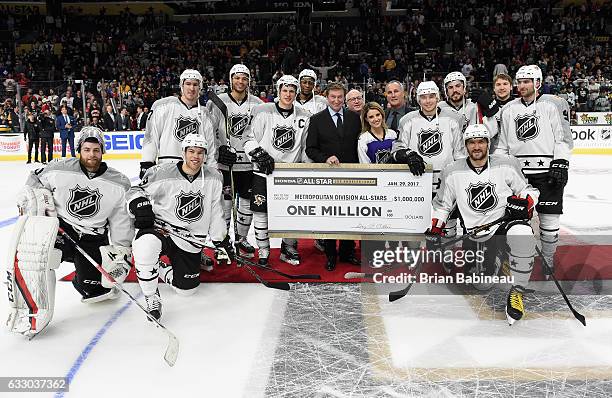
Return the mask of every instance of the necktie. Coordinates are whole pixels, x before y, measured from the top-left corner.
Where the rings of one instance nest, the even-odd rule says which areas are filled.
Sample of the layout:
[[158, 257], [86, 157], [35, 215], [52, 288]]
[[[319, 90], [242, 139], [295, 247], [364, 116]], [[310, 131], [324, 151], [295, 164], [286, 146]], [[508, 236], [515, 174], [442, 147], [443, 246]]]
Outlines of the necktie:
[[397, 131], [398, 127], [398, 112], [396, 111], [393, 112], [393, 117], [392, 119], [390, 128], [396, 131]]
[[337, 117], [337, 129], [340, 131], [342, 131], [343, 127], [343, 124], [341, 115], [339, 112], [334, 115]]
[[69, 120], [67, 115], [65, 115], [65, 120], [67, 125], [69, 122]]

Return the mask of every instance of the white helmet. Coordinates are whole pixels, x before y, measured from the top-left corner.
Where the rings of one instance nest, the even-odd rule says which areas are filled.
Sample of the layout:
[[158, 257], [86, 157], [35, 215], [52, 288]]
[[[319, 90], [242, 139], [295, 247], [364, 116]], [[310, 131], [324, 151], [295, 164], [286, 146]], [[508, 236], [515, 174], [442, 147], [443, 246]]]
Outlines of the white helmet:
[[186, 80], [196, 80], [199, 82], [200, 90], [203, 88], [203, 80], [202, 76], [197, 70], [191, 69], [186, 69], [181, 73], [180, 78], [180, 83], [181, 93], [183, 89], [183, 85]]
[[277, 94], [280, 94], [280, 91], [283, 85], [292, 85], [296, 88], [296, 93], [299, 89], [299, 83], [297, 79], [291, 75], [283, 75], [277, 80], [276, 85]]
[[462, 82], [465, 89], [467, 82], [465, 76], [460, 72], [449, 72], [444, 79], [444, 83], [445, 91], [448, 84], [449, 83], [453, 81], [458, 80]]
[[463, 138], [464, 144], [468, 139], [479, 138], [486, 138], [490, 144], [490, 133], [486, 126], [482, 124], [472, 124], [467, 126], [463, 133]]
[[181, 144], [182, 152], [184, 153], [188, 147], [196, 147], [203, 148], [206, 154], [208, 149], [208, 144], [204, 136], [197, 133], [190, 133], [184, 138]]
[[250, 84], [251, 77], [249, 68], [243, 64], [236, 64], [230, 69], [229, 76], [229, 80], [230, 90], [232, 87], [232, 78], [234, 74], [241, 73], [246, 74]]
[[314, 80], [314, 81], [316, 85], [317, 79], [317, 75], [315, 71], [311, 69], [305, 69], [301, 71], [298, 77], [298, 80], [300, 83], [302, 79], [305, 78], [310, 78]]
[[436, 98], [439, 100], [440, 98], [439, 89], [436, 83], [432, 81], [425, 81], [423, 82], [422, 82], [418, 85], [416, 94], [417, 96], [417, 103], [421, 104], [420, 103], [420, 96], [428, 94], [436, 94]]
[[[515, 78], [518, 82], [519, 79], [533, 79], [534, 83], [534, 87], [536, 90], [540, 88], [542, 84], [543, 76], [541, 69], [536, 65], [525, 65], [520, 67], [516, 74]], [[535, 83], [537, 79], [538, 83]]]
[[86, 126], [81, 129], [79, 138], [77, 146], [77, 152], [80, 152], [82, 144], [89, 138], [93, 138], [100, 144], [102, 153], [105, 153], [104, 133], [100, 128], [93, 126]]

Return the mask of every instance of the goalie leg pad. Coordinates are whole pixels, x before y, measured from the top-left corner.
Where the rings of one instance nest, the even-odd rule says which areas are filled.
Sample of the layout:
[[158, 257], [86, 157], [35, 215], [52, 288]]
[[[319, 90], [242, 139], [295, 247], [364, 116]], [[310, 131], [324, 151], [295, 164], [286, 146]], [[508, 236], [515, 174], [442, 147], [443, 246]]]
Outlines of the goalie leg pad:
[[[132, 248], [116, 245], [100, 246], [100, 251], [102, 258], [102, 268], [115, 279], [116, 283], [123, 283], [127, 276], [131, 267], [132, 252]], [[103, 275], [101, 281], [102, 286], [109, 289], [115, 285]]]
[[61, 251], [54, 248], [59, 223], [57, 218], [40, 216], [21, 216], [17, 222], [9, 246], [6, 264], [9, 306], [7, 326], [10, 331], [32, 337], [42, 331], [49, 323], [53, 317], [56, 279], [54, 269], [58, 269], [61, 259]]
[[17, 205], [21, 215], [40, 216], [45, 216], [56, 217], [57, 213], [55, 207], [52, 194], [47, 188], [35, 188], [26, 185], [17, 195]]

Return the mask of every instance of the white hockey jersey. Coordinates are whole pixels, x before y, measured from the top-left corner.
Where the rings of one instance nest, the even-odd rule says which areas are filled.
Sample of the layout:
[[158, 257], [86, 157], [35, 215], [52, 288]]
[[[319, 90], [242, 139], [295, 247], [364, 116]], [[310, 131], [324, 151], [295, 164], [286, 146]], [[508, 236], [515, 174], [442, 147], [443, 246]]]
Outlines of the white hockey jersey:
[[301, 101], [298, 94], [297, 99], [296, 97], [295, 105], [303, 108], [310, 112], [311, 116], [327, 108], [328, 104], [327, 99], [320, 95], [314, 95], [309, 99], [305, 101]]
[[130, 247], [134, 234], [133, 224], [126, 207], [126, 195], [131, 185], [129, 179], [122, 173], [102, 163], [99, 171], [90, 178], [89, 173], [81, 166], [78, 157], [50, 162], [46, 167], [32, 171], [25, 184], [35, 188], [43, 187], [51, 190], [58, 217], [74, 228], [76, 232], [92, 235], [103, 235], [108, 231], [113, 244]]
[[294, 106], [292, 111], [288, 116], [284, 117], [277, 103], [266, 103], [256, 106], [253, 112], [253, 118], [250, 130], [244, 141], [244, 149], [247, 155], [258, 147], [262, 147], [276, 162], [291, 163], [307, 162], [308, 158], [305, 152], [306, 148], [306, 139], [309, 125], [310, 113], [301, 107]]
[[399, 135], [393, 146], [393, 152], [404, 149], [410, 149], [418, 152], [426, 163], [432, 164], [433, 170], [433, 179], [432, 192], [436, 192], [440, 186], [440, 173], [445, 167], [456, 159], [466, 156], [462, 139], [461, 118], [450, 110], [438, 108], [436, 117], [431, 118], [419, 111], [412, 111], [402, 117], [398, 125]]
[[548, 172], [550, 162], [554, 159], [562, 159], [569, 160], [573, 144], [571, 132], [567, 133], [560, 111], [560, 103], [552, 95], [541, 95], [532, 104], [527, 104], [521, 99], [516, 99], [507, 104], [502, 110], [501, 119], [501, 130], [496, 153], [511, 154], [518, 158], [525, 174], [533, 174]]
[[393, 163], [391, 156], [393, 144], [397, 139], [398, 135], [396, 131], [391, 129], [386, 129], [382, 140], [378, 138], [368, 131], [361, 134], [358, 140], [358, 146], [357, 151], [360, 163], [370, 164], [389, 163]]
[[187, 106], [180, 98], [172, 96], [155, 101], [151, 108], [146, 125], [142, 153], [142, 161], [155, 162], [159, 164], [167, 162], [176, 162], [182, 160], [181, 143], [187, 134], [194, 133], [199, 133], [205, 136], [208, 146], [206, 165], [216, 168], [216, 146], [212, 124], [208, 113], [205, 108], [198, 105], [191, 107]]
[[[145, 197], [150, 199], [155, 217], [181, 229], [185, 229], [197, 237], [204, 239], [208, 234], [213, 241], [222, 241], [227, 234], [226, 226], [221, 206], [222, 188], [222, 177], [220, 171], [205, 165], [196, 176], [190, 177], [182, 171], [182, 161], [175, 163], [168, 163], [155, 166], [148, 169], [140, 184], [131, 188], [128, 194], [128, 203], [137, 197]], [[195, 253], [201, 249], [176, 236], [170, 237], [182, 250]]]
[[498, 104], [499, 108], [495, 115], [488, 117], [481, 114], [480, 109], [478, 112], [479, 119], [481, 120], [480, 123], [485, 125], [490, 133], [492, 138], [491, 141], [491, 151], [493, 151], [497, 148], [499, 136], [499, 132], [501, 127], [501, 113], [503, 109], [508, 103], [512, 101], [512, 98], [508, 98], [505, 102], [501, 102], [500, 100], [496, 100]]
[[[489, 157], [487, 164], [480, 173], [475, 170], [467, 158], [456, 160], [442, 171], [442, 185], [433, 201], [432, 217], [445, 222], [456, 205], [468, 230], [496, 220], [504, 215], [508, 196], [516, 195], [525, 198], [529, 195], [533, 199], [535, 207], [539, 197], [539, 191], [528, 183], [522, 173], [517, 159], [511, 156], [495, 154]], [[496, 227], [479, 235], [486, 235], [495, 231]]]
[[479, 123], [479, 116], [477, 104], [470, 99], [466, 98], [464, 104], [462, 104], [458, 107], [456, 107], [447, 101], [442, 101], [438, 104], [439, 108], [449, 110], [454, 112], [461, 117], [463, 122], [462, 126], [462, 132], [469, 125]]
[[[207, 109], [209, 113], [215, 133], [216, 143], [217, 148], [223, 145], [228, 145], [235, 149], [237, 153], [237, 161], [232, 167], [233, 170], [240, 171], [252, 170], [252, 164], [245, 155], [243, 145], [243, 138], [245, 134], [250, 128], [252, 117], [252, 111], [255, 106], [264, 102], [257, 97], [248, 94], [243, 101], [239, 103], [230, 94], [224, 93], [218, 96], [226, 106], [227, 114], [227, 118], [213, 101], [209, 100], [207, 104]], [[230, 144], [227, 143], [226, 122], [229, 129]], [[220, 169], [229, 170], [227, 166], [219, 164]]]

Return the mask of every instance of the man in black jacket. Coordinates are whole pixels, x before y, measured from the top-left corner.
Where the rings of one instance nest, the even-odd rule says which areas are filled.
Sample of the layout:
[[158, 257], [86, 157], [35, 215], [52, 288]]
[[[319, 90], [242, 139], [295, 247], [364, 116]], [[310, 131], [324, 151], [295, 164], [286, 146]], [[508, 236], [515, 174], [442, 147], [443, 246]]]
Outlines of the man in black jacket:
[[[357, 143], [361, 130], [361, 124], [359, 116], [355, 112], [344, 111], [343, 107], [346, 90], [340, 83], [330, 83], [327, 88], [327, 96], [328, 104], [327, 108], [311, 117], [308, 131], [306, 155], [316, 163], [326, 163], [330, 165], [337, 165], [341, 163], [359, 163], [357, 152]], [[341, 240], [338, 251], [336, 247], [336, 240], [325, 240], [325, 251], [327, 258], [326, 270], [331, 271], [335, 270], [338, 255], [340, 262], [345, 262], [355, 265], [360, 265], [360, 262], [354, 254], [355, 242], [351, 240]]]
[[28, 113], [28, 119], [25, 123], [24, 139], [28, 144], [28, 157], [27, 164], [31, 163], [32, 148], [34, 147], [35, 162], [38, 163], [39, 160], [38, 157], [39, 141], [41, 128], [39, 123], [36, 119], [33, 113]]
[[55, 121], [49, 109], [46, 109], [40, 118], [41, 131], [40, 135], [41, 141], [41, 159], [43, 164], [45, 164], [53, 159], [53, 143], [54, 133], [56, 130], [55, 125]]

